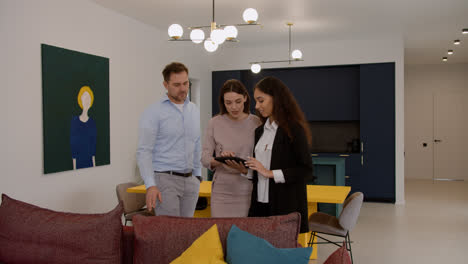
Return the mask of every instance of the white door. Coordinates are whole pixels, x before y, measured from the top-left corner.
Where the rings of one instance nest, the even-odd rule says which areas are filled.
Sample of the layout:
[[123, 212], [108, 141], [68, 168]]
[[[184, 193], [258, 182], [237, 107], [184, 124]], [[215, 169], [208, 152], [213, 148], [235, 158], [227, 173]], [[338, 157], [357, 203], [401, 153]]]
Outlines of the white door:
[[468, 91], [446, 91], [442, 92], [438, 92], [434, 94], [434, 138], [433, 142], [434, 158], [434, 180], [464, 180], [468, 181]]

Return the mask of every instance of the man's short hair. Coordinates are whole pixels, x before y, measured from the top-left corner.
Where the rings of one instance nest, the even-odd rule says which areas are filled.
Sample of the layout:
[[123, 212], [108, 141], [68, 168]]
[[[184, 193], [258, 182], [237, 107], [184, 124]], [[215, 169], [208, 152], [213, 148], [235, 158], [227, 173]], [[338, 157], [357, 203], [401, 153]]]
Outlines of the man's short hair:
[[185, 71], [188, 75], [188, 69], [184, 64], [177, 62], [173, 62], [165, 66], [164, 70], [162, 72], [164, 80], [164, 81], [169, 82], [170, 78], [170, 75], [173, 73], [178, 73], [183, 72]]

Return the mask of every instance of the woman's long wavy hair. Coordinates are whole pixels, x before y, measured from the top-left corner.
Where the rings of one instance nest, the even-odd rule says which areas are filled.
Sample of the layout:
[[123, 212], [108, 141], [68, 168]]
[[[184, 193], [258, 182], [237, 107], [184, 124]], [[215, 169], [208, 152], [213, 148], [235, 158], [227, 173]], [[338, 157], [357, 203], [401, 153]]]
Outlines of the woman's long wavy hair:
[[[290, 128], [294, 125], [298, 125], [302, 127], [306, 135], [309, 146], [310, 146], [312, 141], [311, 134], [308, 123], [305, 118], [304, 114], [295, 99], [288, 87], [283, 82], [277, 78], [269, 76], [271, 77], [265, 77], [256, 84], [254, 89], [257, 89], [264, 93], [273, 97], [273, 105], [272, 116], [276, 123], [285, 130], [291, 140], [294, 139]], [[260, 118], [264, 124], [267, 118], [263, 117], [257, 110], [256, 113]]]

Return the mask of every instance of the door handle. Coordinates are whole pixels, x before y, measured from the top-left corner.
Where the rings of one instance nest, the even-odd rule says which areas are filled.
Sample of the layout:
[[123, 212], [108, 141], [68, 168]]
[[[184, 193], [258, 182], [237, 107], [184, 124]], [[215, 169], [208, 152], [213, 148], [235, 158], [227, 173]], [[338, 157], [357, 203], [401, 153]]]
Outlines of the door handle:
[[437, 142], [442, 142], [442, 140], [436, 139], [434, 139], [434, 142], [439, 143]]

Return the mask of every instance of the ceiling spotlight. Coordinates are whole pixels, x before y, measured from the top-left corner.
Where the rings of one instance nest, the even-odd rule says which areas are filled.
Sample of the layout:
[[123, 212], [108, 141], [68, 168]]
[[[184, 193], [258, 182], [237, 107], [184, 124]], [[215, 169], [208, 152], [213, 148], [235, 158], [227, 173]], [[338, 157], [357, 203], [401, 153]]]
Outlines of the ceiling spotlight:
[[447, 54], [452, 55], [454, 53], [453, 50], [448, 50]]
[[203, 41], [205, 37], [204, 31], [200, 29], [193, 29], [190, 34], [190, 38], [194, 43], [198, 44], [202, 42], [204, 42]]
[[260, 72], [261, 70], [261, 65], [259, 64], [252, 64], [251, 67], [251, 71], [256, 74]]
[[442, 60], [442, 61], [446, 62], [448, 60], [447, 57], [443, 57]]
[[243, 13], [243, 18], [246, 23], [251, 24], [255, 23], [256, 22], [258, 18], [258, 14], [256, 10], [252, 8], [247, 8]]
[[468, 34], [468, 28], [466, 28], [462, 30], [463, 35], [464, 34]]
[[460, 40], [456, 39], [458, 40], [454, 40], [454, 45], [459, 45], [461, 43]]
[[172, 24], [168, 29], [168, 33], [170, 37], [170, 38], [175, 39], [180, 39], [183, 34], [183, 28], [178, 24]]

